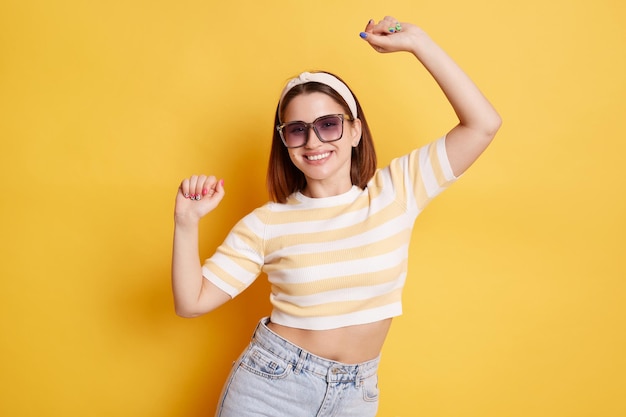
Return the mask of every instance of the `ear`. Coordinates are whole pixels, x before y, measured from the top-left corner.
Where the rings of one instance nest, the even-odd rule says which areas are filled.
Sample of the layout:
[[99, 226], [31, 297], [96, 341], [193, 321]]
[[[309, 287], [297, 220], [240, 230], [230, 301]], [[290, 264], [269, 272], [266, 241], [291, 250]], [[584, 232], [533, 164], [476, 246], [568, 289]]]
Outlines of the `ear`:
[[352, 147], [357, 147], [361, 139], [362, 131], [362, 129], [361, 120], [357, 118], [350, 122], [350, 127], [349, 131], [350, 131]]

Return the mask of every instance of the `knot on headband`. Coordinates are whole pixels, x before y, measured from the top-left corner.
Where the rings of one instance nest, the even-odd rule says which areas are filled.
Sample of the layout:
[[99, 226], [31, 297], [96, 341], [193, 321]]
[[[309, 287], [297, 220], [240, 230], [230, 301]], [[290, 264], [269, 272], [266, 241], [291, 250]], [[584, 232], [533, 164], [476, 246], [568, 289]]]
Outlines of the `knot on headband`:
[[345, 83], [344, 83], [334, 76], [330, 74], [321, 72], [312, 73], [308, 72], [303, 72], [297, 77], [290, 80], [282, 91], [280, 98], [280, 102], [282, 105], [282, 101], [286, 94], [293, 88], [298, 85], [305, 84], [309, 82], [317, 82], [329, 86], [339, 94], [340, 94], [347, 104], [350, 110], [352, 116], [355, 120], [357, 117], [357, 107], [355, 98]]

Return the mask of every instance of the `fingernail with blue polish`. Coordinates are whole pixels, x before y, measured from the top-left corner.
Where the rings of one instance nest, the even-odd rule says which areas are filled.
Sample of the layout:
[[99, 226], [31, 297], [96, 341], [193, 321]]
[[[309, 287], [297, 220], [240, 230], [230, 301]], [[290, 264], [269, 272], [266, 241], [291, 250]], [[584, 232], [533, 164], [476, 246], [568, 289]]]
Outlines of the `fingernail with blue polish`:
[[361, 31], [359, 36], [364, 39], [367, 37], [367, 33], [363, 32], [362, 33]]

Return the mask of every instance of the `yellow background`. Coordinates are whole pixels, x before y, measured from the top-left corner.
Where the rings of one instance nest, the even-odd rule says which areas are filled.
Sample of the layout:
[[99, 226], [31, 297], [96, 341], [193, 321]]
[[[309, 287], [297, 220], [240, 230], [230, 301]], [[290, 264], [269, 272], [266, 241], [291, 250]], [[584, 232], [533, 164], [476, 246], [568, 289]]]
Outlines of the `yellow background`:
[[436, 200], [417, 221], [405, 296], [405, 314], [396, 320], [383, 352], [380, 417], [614, 417], [626, 415], [626, 259], [626, 200], [624, 100], [626, 96], [626, 7], [620, 0], [437, 1], [225, 1], [83, 1], [3, 0], [0, 4], [0, 175], [1, 187], [0, 338], [0, 416], [104, 416], [162, 417], [211, 415], [232, 360], [246, 344], [258, 318], [268, 313], [267, 285], [261, 280], [236, 300], [204, 318], [188, 320], [174, 316], [169, 280], [173, 198], [182, 177], [203, 171], [225, 178], [227, 197], [202, 225], [202, 257], [208, 255], [236, 220], [266, 200], [265, 171], [276, 98], [285, 80], [303, 70], [326, 69], [345, 77], [360, 99], [374, 133], [381, 164], [444, 133], [455, 121], [453, 113], [429, 75], [410, 55], [377, 55], [357, 36], [368, 20], [390, 14], [421, 25], [467, 70], [500, 112], [505, 122], [493, 145], [463, 179]]

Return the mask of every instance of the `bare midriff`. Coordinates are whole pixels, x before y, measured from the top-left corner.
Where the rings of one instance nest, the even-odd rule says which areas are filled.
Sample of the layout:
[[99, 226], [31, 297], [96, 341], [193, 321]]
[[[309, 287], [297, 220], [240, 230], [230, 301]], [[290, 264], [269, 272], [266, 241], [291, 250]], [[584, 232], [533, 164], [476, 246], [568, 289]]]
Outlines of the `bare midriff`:
[[373, 323], [350, 326], [327, 330], [310, 330], [288, 327], [271, 322], [267, 325], [272, 331], [294, 344], [315, 355], [331, 360], [347, 364], [355, 364], [364, 362], [374, 359], [379, 356], [385, 339], [390, 327], [392, 319], [386, 319]]

